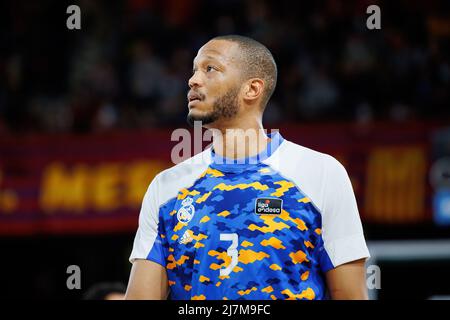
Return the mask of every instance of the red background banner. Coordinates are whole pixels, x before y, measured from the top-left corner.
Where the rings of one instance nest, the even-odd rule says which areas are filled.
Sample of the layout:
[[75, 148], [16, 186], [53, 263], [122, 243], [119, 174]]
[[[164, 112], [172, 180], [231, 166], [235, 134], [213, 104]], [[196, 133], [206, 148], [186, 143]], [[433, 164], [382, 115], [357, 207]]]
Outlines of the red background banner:
[[[142, 132], [114, 132], [85, 135], [34, 135], [15, 137], [0, 137], [0, 235], [17, 235], [41, 233], [61, 234], [74, 233], [101, 233], [135, 230], [142, 198], [154, 174], [174, 164], [170, 160], [172, 149], [179, 141], [171, 141], [171, 129], [155, 129]], [[431, 219], [431, 188], [428, 181], [428, 174], [431, 161], [431, 138], [433, 131], [440, 125], [427, 123], [388, 124], [382, 123], [373, 125], [327, 124], [310, 126], [284, 125], [279, 131], [287, 139], [313, 149], [333, 155], [345, 166], [351, 178], [363, 222], [379, 224], [417, 224]]]

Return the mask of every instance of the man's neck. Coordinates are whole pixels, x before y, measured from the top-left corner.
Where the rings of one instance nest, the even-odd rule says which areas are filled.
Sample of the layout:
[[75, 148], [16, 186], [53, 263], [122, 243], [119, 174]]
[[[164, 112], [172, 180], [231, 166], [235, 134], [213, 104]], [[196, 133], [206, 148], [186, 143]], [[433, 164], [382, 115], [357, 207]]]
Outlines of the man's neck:
[[248, 121], [240, 124], [222, 126], [212, 129], [213, 139], [213, 148], [215, 153], [220, 156], [227, 158], [237, 159], [255, 156], [265, 150], [270, 139], [265, 133], [261, 121], [256, 121], [252, 122]]

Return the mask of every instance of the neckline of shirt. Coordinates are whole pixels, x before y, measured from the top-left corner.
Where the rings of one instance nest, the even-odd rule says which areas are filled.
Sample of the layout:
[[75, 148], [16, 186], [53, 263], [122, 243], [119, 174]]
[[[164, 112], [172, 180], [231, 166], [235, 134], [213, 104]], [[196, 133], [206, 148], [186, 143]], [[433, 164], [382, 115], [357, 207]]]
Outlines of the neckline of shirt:
[[213, 147], [210, 148], [211, 162], [209, 166], [225, 172], [239, 172], [250, 169], [259, 165], [265, 160], [271, 157], [274, 153], [280, 146], [285, 140], [278, 131], [267, 134], [267, 135], [271, 140], [267, 144], [266, 148], [258, 154], [250, 157], [240, 158], [236, 159], [224, 157], [215, 153]]

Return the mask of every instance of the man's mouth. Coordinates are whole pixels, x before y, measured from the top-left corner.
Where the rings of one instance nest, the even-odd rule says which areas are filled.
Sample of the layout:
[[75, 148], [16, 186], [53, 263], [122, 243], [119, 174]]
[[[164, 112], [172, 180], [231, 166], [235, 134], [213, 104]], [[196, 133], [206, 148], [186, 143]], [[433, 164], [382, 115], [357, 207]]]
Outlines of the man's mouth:
[[198, 93], [191, 91], [190, 93], [189, 91], [187, 98], [189, 103], [197, 101], [202, 101], [203, 99], [202, 95], [201, 95]]

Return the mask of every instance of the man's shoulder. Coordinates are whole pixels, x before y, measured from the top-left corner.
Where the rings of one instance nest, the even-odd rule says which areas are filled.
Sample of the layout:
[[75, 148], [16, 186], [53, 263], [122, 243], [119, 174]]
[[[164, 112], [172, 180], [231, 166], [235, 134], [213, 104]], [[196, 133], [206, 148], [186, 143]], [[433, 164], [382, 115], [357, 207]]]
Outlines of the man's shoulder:
[[278, 160], [272, 161], [271, 166], [277, 170], [283, 177], [295, 183], [304, 195], [307, 196], [318, 210], [323, 214], [325, 204], [328, 199], [329, 191], [333, 192], [345, 185], [347, 178], [347, 174], [345, 169], [341, 163], [334, 157], [329, 154], [322, 152], [291, 142], [287, 141], [279, 151]]
[[344, 167], [337, 159], [331, 155], [290, 141], [286, 141], [285, 147], [280, 149], [280, 159], [288, 165], [295, 167], [302, 168], [307, 168], [314, 171], [319, 170], [340, 170]]
[[166, 184], [177, 184], [176, 182], [181, 180], [182, 182], [188, 178], [195, 178], [205, 170], [209, 165], [211, 160], [210, 153], [211, 153], [209, 148], [171, 167], [164, 170], [157, 174], [155, 178], [161, 183]]

